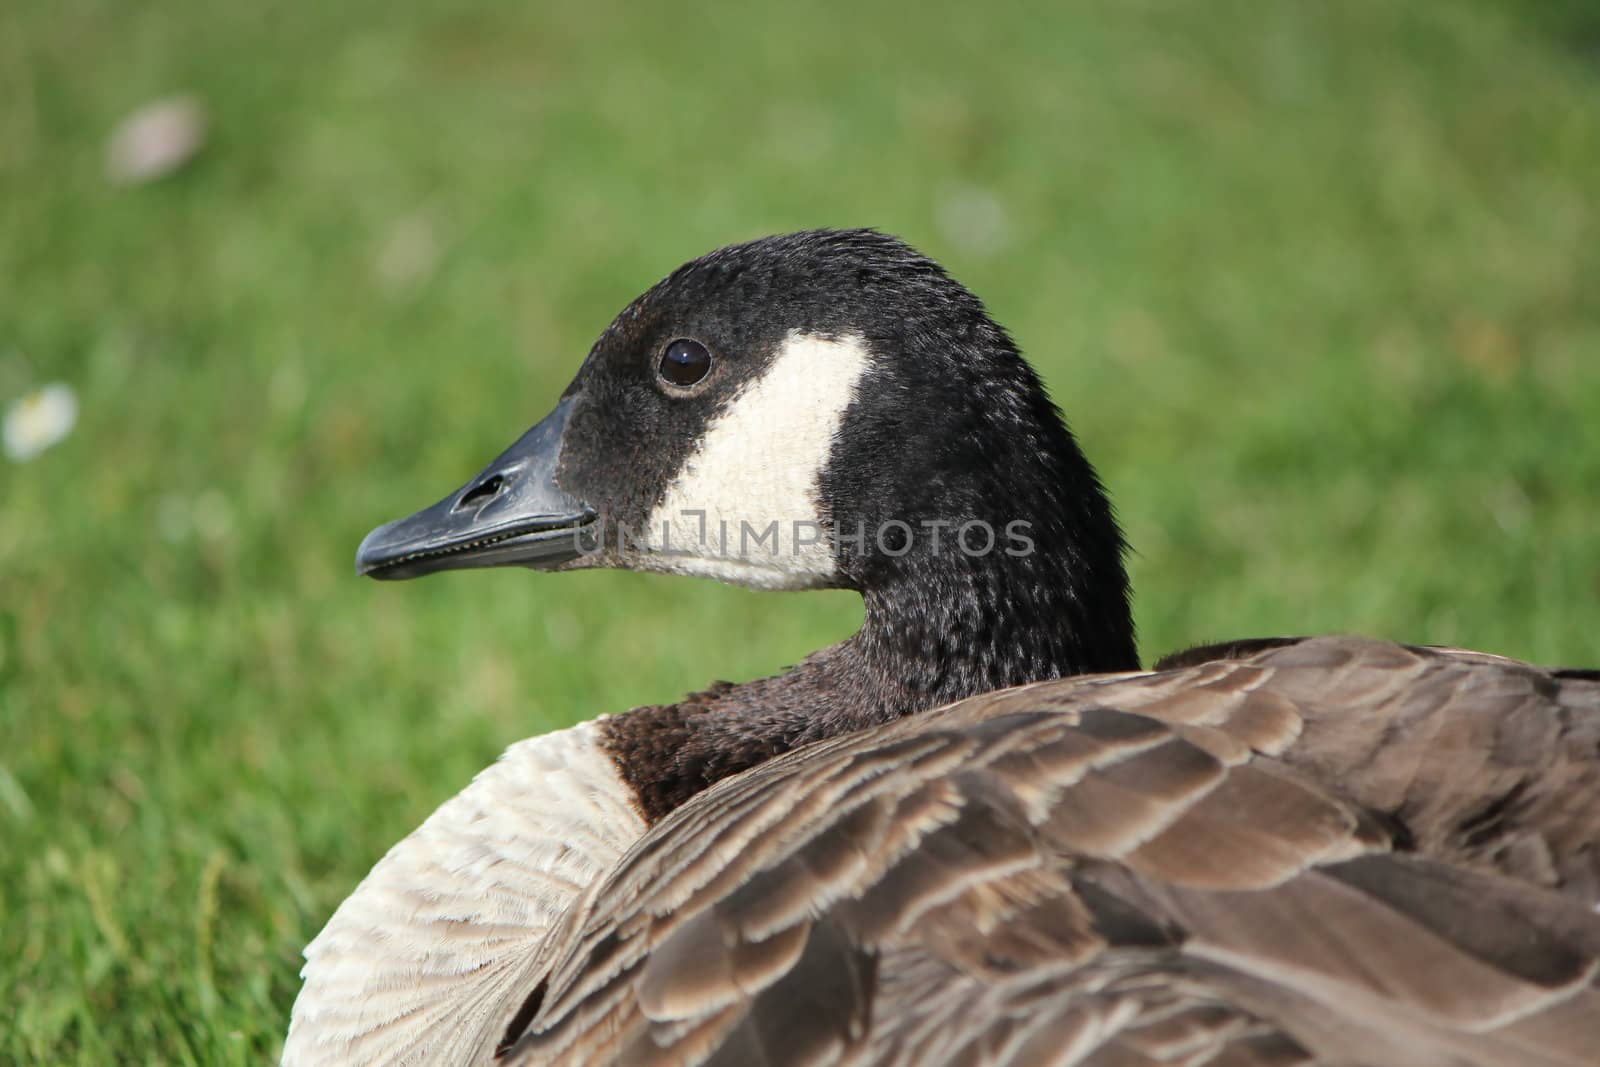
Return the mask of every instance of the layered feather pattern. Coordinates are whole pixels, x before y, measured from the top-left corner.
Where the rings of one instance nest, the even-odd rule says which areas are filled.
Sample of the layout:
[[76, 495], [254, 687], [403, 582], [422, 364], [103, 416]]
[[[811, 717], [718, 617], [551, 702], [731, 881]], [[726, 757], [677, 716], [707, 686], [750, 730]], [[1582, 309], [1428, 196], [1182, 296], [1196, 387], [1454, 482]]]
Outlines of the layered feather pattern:
[[1319, 638], [1169, 671], [1054, 681], [993, 694], [795, 751], [712, 788], [656, 825], [527, 959], [528, 1019], [508, 1035], [507, 1061], [520, 1064], [985, 1065], [1395, 1065], [1399, 1067], [1584, 1067], [1600, 1057], [1600, 854], [1600, 684], [1504, 661], [1349, 638]]

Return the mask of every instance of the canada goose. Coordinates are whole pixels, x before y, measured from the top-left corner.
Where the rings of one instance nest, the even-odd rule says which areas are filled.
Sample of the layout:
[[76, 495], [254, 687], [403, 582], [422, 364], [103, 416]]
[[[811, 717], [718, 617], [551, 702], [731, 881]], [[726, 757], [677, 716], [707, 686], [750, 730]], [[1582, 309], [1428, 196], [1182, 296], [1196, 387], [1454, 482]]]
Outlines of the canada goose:
[[308, 947], [285, 1062], [788, 1064], [1581, 1065], [1600, 1064], [1600, 684], [1592, 672], [1544, 670], [1498, 657], [1349, 638], [1275, 639], [1194, 650], [1139, 672], [1119, 532], [1100, 484], [1026, 362], [974, 296], [909, 247], [872, 231], [815, 231], [736, 245], [687, 264], [631, 304], [601, 336], [555, 410], [460, 491], [364, 540], [357, 567], [382, 579], [479, 566], [618, 567], [708, 576], [761, 588], [852, 587], [866, 602], [862, 631], [778, 677], [727, 685], [518, 743], [382, 859]]

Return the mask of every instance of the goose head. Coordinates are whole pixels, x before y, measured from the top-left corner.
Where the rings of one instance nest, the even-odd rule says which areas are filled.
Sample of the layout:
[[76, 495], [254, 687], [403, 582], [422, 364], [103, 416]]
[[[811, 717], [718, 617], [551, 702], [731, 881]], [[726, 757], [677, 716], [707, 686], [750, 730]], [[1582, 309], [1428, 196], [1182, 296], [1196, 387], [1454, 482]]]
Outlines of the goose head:
[[[924, 661], [963, 631], [985, 630], [993, 656], [1018, 661], [980, 681], [991, 687], [1055, 674], [1136, 667], [1121, 535], [1097, 478], [1032, 369], [978, 299], [930, 260], [891, 236], [858, 230], [803, 232], [731, 246], [691, 261], [631, 302], [600, 336], [553, 411], [462, 487], [421, 512], [376, 528], [359, 546], [357, 569], [378, 579], [405, 578], [458, 568], [519, 566], [548, 570], [612, 567], [710, 577], [758, 589], [851, 588], [864, 594], [869, 630], [880, 645], [913, 644]], [[1031, 663], [1017, 634], [1032, 628], [1068, 636]]]
[[438, 1060], [446, 1047], [494, 1050], [523, 1011], [506, 983], [574, 904], [576, 886], [595, 885], [642, 833], [705, 789], [789, 750], [997, 688], [1061, 675], [1137, 667], [1121, 537], [1098, 479], [1018, 349], [971, 293], [901, 241], [870, 231], [812, 231], [732, 246], [686, 264], [630, 304], [600, 336], [552, 411], [466, 484], [425, 510], [375, 529], [358, 549], [357, 570], [377, 578], [407, 578], [456, 568], [521, 566], [550, 572], [603, 566], [710, 577], [762, 589], [852, 588], [864, 597], [862, 630], [778, 676], [710, 687], [675, 704], [642, 706], [520, 743], [383, 858], [310, 946], [285, 1061]]

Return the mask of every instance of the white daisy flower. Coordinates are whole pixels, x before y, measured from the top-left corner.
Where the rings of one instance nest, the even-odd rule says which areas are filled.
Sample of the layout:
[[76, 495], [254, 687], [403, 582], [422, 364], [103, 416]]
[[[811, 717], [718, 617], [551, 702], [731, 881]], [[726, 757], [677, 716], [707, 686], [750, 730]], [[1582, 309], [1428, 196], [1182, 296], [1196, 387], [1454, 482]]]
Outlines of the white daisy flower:
[[27, 394], [11, 405], [5, 416], [3, 426], [3, 444], [7, 456], [16, 463], [25, 462], [66, 437], [74, 427], [78, 411], [78, 402], [72, 389], [64, 383], [51, 383]]

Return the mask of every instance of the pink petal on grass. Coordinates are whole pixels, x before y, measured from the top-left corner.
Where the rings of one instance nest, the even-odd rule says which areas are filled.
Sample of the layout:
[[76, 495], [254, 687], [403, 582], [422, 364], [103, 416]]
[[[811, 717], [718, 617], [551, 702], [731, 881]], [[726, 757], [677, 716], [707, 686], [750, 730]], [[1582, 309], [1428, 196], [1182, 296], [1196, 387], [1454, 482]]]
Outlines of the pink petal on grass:
[[204, 108], [196, 98], [189, 96], [175, 96], [150, 103], [136, 110], [119, 124], [108, 145], [106, 163], [108, 177], [117, 184], [136, 184], [151, 181], [172, 173], [190, 161], [204, 144], [207, 123]]

